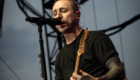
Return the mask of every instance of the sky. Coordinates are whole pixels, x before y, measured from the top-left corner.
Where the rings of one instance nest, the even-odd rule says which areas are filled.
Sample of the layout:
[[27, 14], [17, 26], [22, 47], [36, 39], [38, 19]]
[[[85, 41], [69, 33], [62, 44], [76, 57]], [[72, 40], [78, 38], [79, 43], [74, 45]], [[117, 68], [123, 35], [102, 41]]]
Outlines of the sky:
[[[25, 21], [25, 16], [20, 10], [17, 5], [16, 1], [14, 0], [5, 0], [4, 10], [3, 17], [3, 32], [2, 37], [0, 40], [0, 56], [12, 69], [19, 77], [22, 80], [31, 80], [35, 79], [38, 80], [42, 80], [42, 78], [40, 78], [40, 74], [39, 67], [40, 69], [38, 54], [40, 53], [39, 40], [37, 26], [35, 26]], [[3, 80], [10, 80], [8, 79], [14, 80], [18, 80], [15, 76], [1, 60], [0, 61], [0, 79]], [[38, 4], [42, 2], [33, 1], [33, 0], [31, 1], [36, 3], [34, 4]], [[40, 5], [39, 6], [35, 6], [39, 8], [41, 7], [41, 5]], [[39, 76], [34, 76], [37, 75]], [[41, 9], [37, 9], [39, 10]], [[7, 76], [9, 77], [6, 77]]]

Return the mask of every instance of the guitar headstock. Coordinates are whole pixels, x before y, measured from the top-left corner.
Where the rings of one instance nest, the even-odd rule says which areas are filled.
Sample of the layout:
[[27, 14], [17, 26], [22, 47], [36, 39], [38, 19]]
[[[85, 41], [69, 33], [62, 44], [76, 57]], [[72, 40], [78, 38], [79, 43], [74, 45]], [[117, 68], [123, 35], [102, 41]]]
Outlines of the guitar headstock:
[[89, 33], [88, 29], [85, 29], [80, 41], [78, 53], [78, 55], [81, 55], [85, 53], [86, 51], [86, 40], [88, 39]]

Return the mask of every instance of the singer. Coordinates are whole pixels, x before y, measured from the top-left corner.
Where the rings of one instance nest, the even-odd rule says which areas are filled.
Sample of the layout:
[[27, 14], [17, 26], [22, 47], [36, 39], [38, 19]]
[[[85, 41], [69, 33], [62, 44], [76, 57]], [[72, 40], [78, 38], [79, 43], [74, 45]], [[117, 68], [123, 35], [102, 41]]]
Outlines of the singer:
[[89, 36], [86, 42], [87, 44], [86, 49], [86, 53], [81, 56], [81, 66], [79, 72], [78, 70], [78, 74], [75, 73], [75, 66], [78, 48], [79, 47], [79, 43], [84, 32], [84, 29], [81, 28], [79, 21], [81, 14], [78, 4], [73, 0], [55, 0], [52, 11], [53, 17], [54, 18], [60, 18], [63, 23], [64, 24], [56, 25], [56, 27], [60, 33], [61, 32], [64, 36], [66, 41], [66, 44], [62, 50], [57, 54], [55, 68], [56, 76], [55, 74], [55, 79], [58, 80], [123, 80], [125, 76], [125, 72], [123, 67], [118, 56], [118, 53], [115, 48], [112, 42], [109, 37], [102, 33], [98, 32], [91, 31], [89, 32]]

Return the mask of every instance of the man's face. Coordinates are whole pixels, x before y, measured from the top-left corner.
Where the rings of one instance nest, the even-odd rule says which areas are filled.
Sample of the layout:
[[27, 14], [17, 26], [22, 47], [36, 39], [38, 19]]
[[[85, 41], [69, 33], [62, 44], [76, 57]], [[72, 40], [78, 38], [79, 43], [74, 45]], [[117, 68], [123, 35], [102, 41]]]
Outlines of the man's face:
[[76, 16], [76, 12], [75, 14], [74, 11], [71, 5], [70, 1], [63, 0], [59, 0], [61, 1], [58, 1], [54, 4], [52, 12], [53, 16], [53, 18], [60, 18], [63, 24], [59, 25], [56, 25], [56, 28], [62, 33], [68, 33], [72, 31], [75, 26], [77, 22]]

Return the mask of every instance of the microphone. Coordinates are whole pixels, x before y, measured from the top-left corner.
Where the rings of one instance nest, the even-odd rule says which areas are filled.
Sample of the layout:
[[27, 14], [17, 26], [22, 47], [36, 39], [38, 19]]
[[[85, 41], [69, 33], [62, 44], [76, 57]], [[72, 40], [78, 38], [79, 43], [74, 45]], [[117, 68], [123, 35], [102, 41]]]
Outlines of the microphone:
[[32, 17], [28, 17], [24, 20], [31, 22], [31, 23], [35, 23], [39, 25], [50, 24], [54, 25], [58, 25], [61, 24], [61, 19], [57, 18], [46, 18]]

